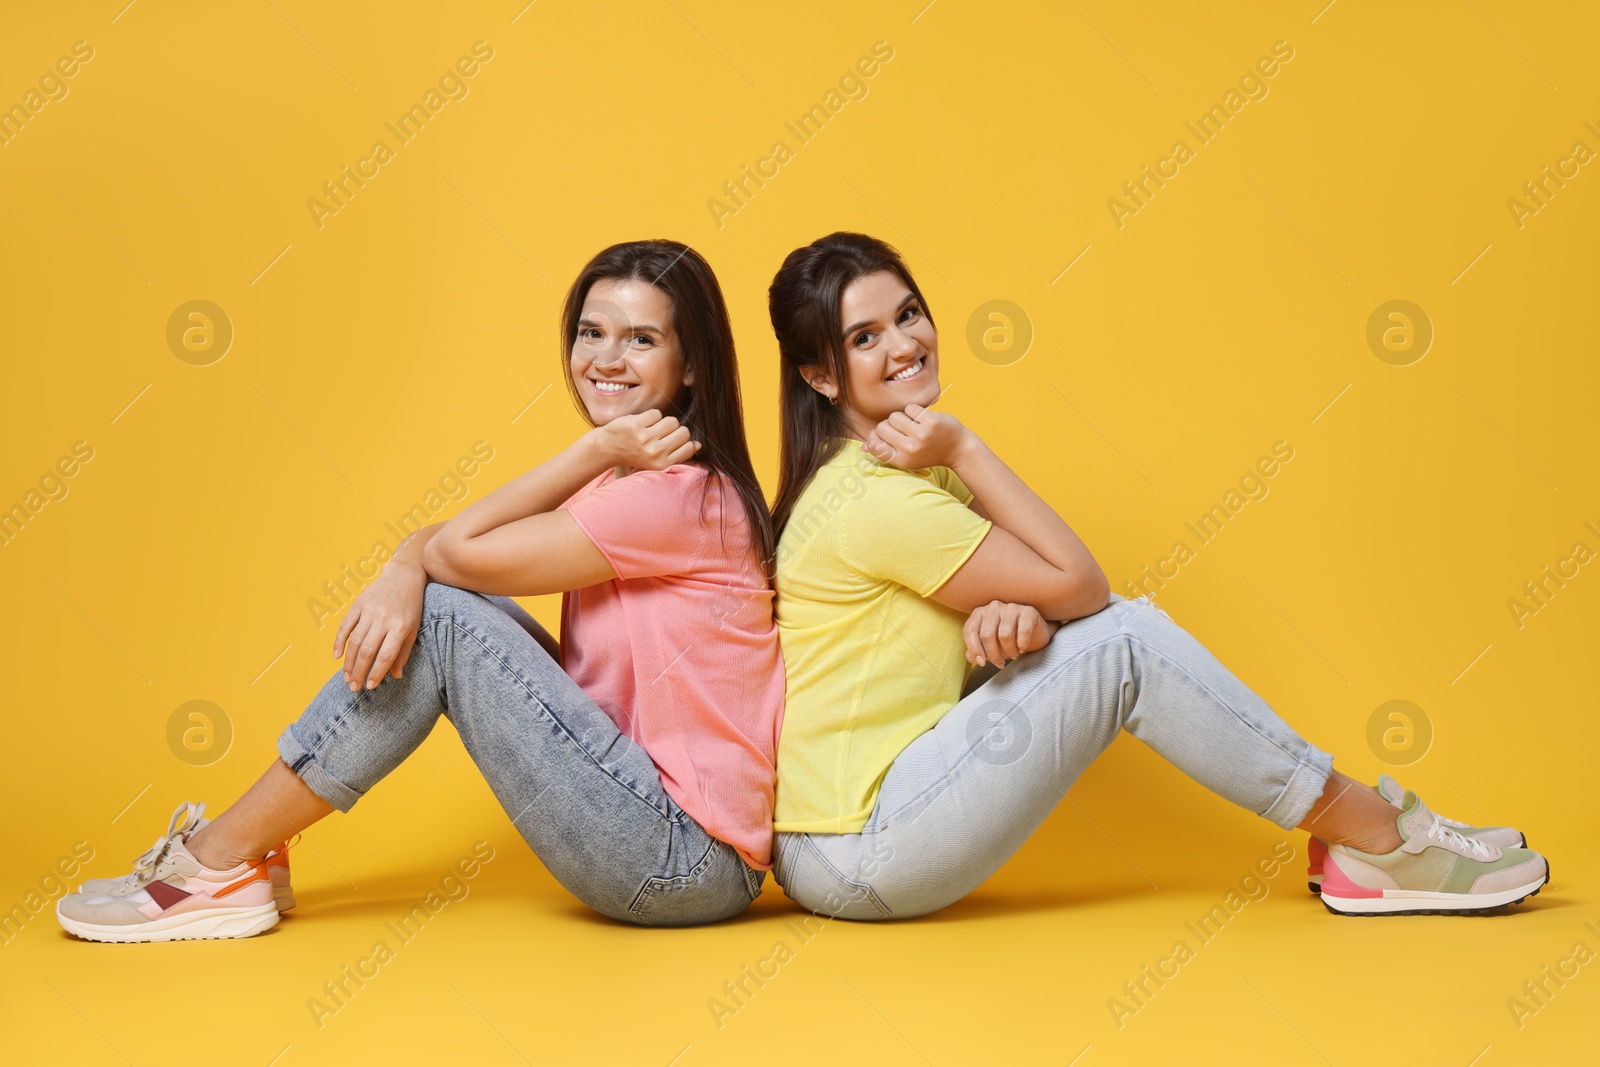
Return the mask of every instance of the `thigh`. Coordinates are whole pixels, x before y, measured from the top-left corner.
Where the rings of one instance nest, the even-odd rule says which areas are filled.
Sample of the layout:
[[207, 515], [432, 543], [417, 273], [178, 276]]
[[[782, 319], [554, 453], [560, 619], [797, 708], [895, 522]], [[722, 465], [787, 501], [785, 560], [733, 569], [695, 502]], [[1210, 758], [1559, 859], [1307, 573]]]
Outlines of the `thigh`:
[[502, 610], [525, 631], [555, 660], [559, 663], [560, 651], [559, 642], [538, 621], [513, 599], [507, 596], [498, 595], [480, 594], [488, 601]]
[[850, 835], [811, 834], [789, 846], [783, 878], [793, 878], [814, 909], [828, 892], [851, 901], [839, 915], [852, 918], [909, 917], [929, 913], [960, 899], [994, 873], [1049, 816], [1084, 769], [1115, 740], [1131, 701], [1132, 660], [1117, 598], [1105, 610], [1062, 626], [1046, 648], [1019, 658], [958, 703], [934, 727], [910, 743], [888, 768], [871, 816], [861, 833]]
[[736, 851], [707, 832], [667, 794], [655, 763], [560, 667], [519, 620], [478, 593], [429, 584], [424, 615], [430, 661], [440, 666], [449, 719], [515, 826], [552, 874], [579, 899], [605, 914], [628, 921], [665, 925], [711, 921], [743, 909], [755, 895]]

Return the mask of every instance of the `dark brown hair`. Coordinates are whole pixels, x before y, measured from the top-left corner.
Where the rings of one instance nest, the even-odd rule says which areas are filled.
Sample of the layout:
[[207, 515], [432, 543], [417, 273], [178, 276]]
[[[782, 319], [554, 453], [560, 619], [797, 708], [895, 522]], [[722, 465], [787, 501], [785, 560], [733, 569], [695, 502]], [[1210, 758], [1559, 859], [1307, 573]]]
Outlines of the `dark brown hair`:
[[[843, 410], [849, 399], [847, 368], [840, 322], [841, 293], [851, 281], [885, 269], [899, 276], [917, 299], [930, 325], [934, 321], [926, 300], [897, 251], [887, 243], [862, 233], [835, 232], [789, 254], [769, 287], [769, 313], [780, 351], [780, 482], [772, 513], [774, 531], [780, 536], [799, 497], [813, 476], [840, 448], [837, 439], [851, 436]], [[805, 381], [800, 368], [818, 366], [838, 386], [837, 406]]]
[[701, 464], [728, 477], [740, 496], [763, 574], [770, 579], [775, 537], [765, 499], [753, 469], [745, 433], [735, 346], [729, 315], [718, 281], [707, 262], [690, 247], [670, 239], [618, 243], [601, 251], [584, 267], [568, 291], [561, 316], [563, 374], [578, 410], [593, 425], [571, 373], [570, 359], [584, 303], [592, 286], [599, 280], [641, 280], [663, 291], [672, 303], [674, 327], [687, 368], [692, 370], [694, 383], [687, 391], [687, 400], [670, 413], [688, 428], [693, 439], [703, 443], [698, 453], [686, 462]]

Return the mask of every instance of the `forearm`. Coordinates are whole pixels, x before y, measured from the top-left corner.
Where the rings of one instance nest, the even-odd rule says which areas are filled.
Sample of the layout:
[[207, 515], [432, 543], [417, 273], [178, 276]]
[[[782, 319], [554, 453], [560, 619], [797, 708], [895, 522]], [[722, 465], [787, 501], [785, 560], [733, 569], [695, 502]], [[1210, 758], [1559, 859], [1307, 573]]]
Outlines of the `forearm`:
[[530, 516], [551, 512], [612, 463], [602, 452], [591, 435], [587, 434], [560, 453], [470, 505], [444, 524], [438, 549], [451, 544], [458, 545]]
[[970, 434], [951, 466], [971, 491], [992, 522], [1020, 540], [1042, 559], [1058, 570], [1077, 579], [1089, 600], [1096, 601], [1088, 608], [1096, 610], [1104, 605], [1103, 591], [1109, 589], [1104, 573], [1088, 548], [1063, 519], [1020, 478], [975, 434]]

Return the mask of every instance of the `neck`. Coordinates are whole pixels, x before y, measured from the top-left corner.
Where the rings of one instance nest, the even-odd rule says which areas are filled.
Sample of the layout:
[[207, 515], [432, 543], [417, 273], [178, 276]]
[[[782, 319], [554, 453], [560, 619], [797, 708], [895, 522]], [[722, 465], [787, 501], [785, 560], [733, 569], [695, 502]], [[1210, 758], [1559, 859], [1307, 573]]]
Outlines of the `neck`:
[[872, 431], [880, 420], [871, 420], [854, 409], [848, 409], [845, 413], [845, 428], [847, 437], [864, 443]]

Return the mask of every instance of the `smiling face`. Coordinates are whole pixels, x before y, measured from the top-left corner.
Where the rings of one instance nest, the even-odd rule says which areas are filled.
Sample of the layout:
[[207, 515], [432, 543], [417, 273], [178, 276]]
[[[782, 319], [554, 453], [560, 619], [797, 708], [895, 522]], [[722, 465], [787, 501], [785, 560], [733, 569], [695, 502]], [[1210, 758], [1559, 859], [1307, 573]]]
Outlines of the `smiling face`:
[[[853, 431], [864, 440], [877, 423], [912, 404], [930, 406], [939, 395], [937, 333], [917, 297], [896, 273], [884, 269], [853, 280], [841, 292], [839, 329], [845, 359], [849, 396], [844, 414]], [[820, 365], [801, 370], [813, 387], [831, 397], [839, 393]]]
[[670, 414], [678, 405], [687, 387], [693, 384], [693, 375], [684, 358], [675, 327], [672, 300], [659, 288], [639, 279], [600, 279], [591, 286], [585, 298], [569, 359], [570, 373], [593, 424], [599, 427], [618, 417], [654, 409]]

